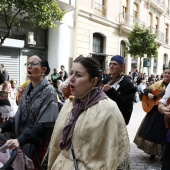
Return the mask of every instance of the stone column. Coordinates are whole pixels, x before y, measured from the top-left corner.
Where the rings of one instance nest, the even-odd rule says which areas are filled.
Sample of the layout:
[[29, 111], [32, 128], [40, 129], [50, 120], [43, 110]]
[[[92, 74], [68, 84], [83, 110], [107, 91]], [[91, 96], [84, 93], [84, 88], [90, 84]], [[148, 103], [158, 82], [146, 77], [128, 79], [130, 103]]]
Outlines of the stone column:
[[149, 77], [152, 73], [153, 75], [153, 71], [154, 59], [152, 58], [150, 58], [150, 62], [149, 73], [150, 74]]
[[126, 61], [125, 70], [125, 74], [126, 74], [130, 73], [128, 72], [131, 71], [131, 57], [129, 53], [126, 57]]

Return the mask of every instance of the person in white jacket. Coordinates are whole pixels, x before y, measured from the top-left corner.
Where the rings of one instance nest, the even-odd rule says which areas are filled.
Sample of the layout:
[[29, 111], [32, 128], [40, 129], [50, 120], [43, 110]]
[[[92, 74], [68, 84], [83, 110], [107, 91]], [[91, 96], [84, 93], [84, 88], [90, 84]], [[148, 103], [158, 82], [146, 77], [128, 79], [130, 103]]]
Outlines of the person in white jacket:
[[142, 99], [142, 97], [144, 93], [144, 89], [147, 87], [146, 80], [142, 80], [140, 84], [138, 86], [138, 91], [140, 99], [141, 101]]

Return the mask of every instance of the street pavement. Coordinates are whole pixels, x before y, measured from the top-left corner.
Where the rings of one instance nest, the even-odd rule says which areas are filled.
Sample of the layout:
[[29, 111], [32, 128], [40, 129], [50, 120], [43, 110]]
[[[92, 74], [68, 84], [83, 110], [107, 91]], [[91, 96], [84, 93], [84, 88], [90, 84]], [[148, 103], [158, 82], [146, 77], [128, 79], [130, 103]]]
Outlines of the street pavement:
[[131, 170], [160, 170], [161, 164], [160, 158], [156, 157], [155, 160], [149, 160], [149, 155], [145, 153], [141, 150], [136, 147], [136, 144], [133, 143], [134, 138], [141, 123], [143, 119], [146, 114], [147, 113], [143, 111], [142, 107], [142, 103], [140, 102], [136, 103], [135, 102], [131, 118], [128, 126], [127, 127], [130, 140], [130, 144], [131, 148], [130, 150], [131, 158]]

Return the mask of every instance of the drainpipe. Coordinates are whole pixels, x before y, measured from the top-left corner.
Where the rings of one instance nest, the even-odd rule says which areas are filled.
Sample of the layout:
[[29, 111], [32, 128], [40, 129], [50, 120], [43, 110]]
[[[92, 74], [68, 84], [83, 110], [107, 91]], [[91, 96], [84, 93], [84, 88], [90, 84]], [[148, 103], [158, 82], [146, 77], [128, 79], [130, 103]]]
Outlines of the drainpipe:
[[74, 22], [74, 38], [73, 53], [73, 61], [77, 56], [78, 58], [77, 53], [77, 31], [78, 17], [78, 11], [79, 13], [78, 4], [78, 0], [75, 0], [75, 7]]

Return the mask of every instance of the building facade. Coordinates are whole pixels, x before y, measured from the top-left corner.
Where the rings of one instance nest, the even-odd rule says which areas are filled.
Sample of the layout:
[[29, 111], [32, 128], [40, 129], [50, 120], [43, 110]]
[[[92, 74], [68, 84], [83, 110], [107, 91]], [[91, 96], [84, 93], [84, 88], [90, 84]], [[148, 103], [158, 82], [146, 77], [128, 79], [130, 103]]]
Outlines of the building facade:
[[[132, 70], [136, 66], [139, 70], [139, 58], [134, 58], [124, 52], [128, 42], [128, 37], [133, 28], [136, 24], [150, 29], [152, 33], [157, 33], [156, 41], [159, 47], [158, 51], [158, 55], [156, 58], [148, 59], [148, 63], [147, 67], [143, 67], [143, 72], [147, 73], [148, 75], [153, 74], [161, 74], [165, 66], [169, 65], [170, 53], [170, 44], [169, 40], [170, 36], [169, 32], [170, 18], [170, 0], [113, 0], [78, 0], [78, 12], [76, 34], [75, 38], [76, 40], [76, 54], [74, 57], [78, 56], [80, 54], [87, 56], [91, 56], [97, 58], [104, 67], [108, 68], [108, 62], [111, 56], [118, 54], [126, 58], [126, 63], [125, 74]], [[143, 65], [143, 58], [142, 63]]]
[[[158, 50], [158, 56], [155, 58], [147, 59], [147, 67], [143, 67], [142, 71], [149, 75], [154, 74], [161, 74], [164, 67], [169, 65], [170, 55], [170, 0], [59, 0], [58, 3], [61, 8], [67, 12], [61, 21], [56, 23], [58, 28], [54, 29], [43, 30], [39, 28], [33, 28], [26, 23], [19, 27], [14, 28], [12, 31], [12, 36], [4, 41], [6, 42], [0, 48], [0, 62], [4, 64], [11, 75], [10, 77], [18, 80], [19, 84], [23, 83], [26, 79], [26, 71], [24, 64], [31, 54], [40, 54], [48, 58], [49, 63], [52, 70], [50, 74], [52, 74], [54, 68], [60, 69], [60, 65], [65, 65], [66, 70], [69, 72], [74, 59], [81, 54], [85, 56], [95, 57], [100, 62], [104, 69], [108, 70], [108, 63], [111, 57], [118, 54], [123, 56], [126, 60], [125, 74], [133, 70], [133, 67], [137, 67], [139, 71], [139, 58], [134, 58], [124, 52], [128, 42], [128, 36], [136, 24], [150, 29], [152, 33], [157, 33], [156, 41], [159, 47]], [[5, 32], [2, 25], [0, 25], [0, 33]]]

